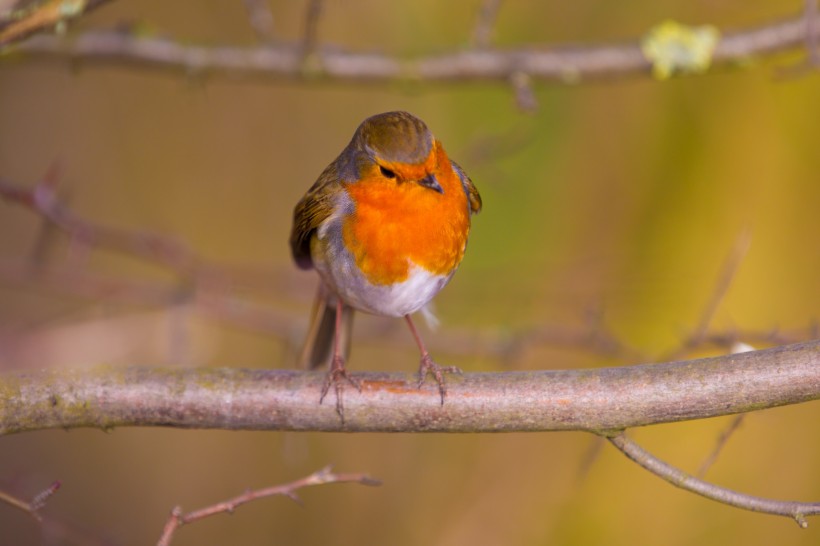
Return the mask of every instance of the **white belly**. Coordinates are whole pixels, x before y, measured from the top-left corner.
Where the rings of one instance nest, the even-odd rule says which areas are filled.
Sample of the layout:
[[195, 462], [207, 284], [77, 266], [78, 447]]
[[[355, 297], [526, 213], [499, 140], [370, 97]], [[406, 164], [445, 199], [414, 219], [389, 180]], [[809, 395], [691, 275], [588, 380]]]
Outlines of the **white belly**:
[[[449, 281], [452, 275], [435, 275], [414, 264], [410, 265], [408, 277], [405, 281], [389, 285], [373, 285], [358, 270], [350, 267], [350, 262], [344, 261], [340, 264], [314, 263], [325, 284], [347, 304], [359, 310], [378, 315], [396, 317], [401, 317], [416, 312], [429, 302]], [[336, 268], [332, 265], [342, 265]]]

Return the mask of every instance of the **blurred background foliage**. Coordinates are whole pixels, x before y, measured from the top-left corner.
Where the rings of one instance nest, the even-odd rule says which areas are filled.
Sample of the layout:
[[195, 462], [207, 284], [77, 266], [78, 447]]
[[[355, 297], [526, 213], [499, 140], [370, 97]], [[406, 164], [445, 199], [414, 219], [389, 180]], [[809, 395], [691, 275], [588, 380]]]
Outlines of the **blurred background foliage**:
[[[292, 267], [287, 244], [292, 207], [367, 115], [402, 108], [422, 117], [471, 176], [485, 198], [462, 269], [436, 302], [442, 328], [426, 337], [447, 336], [449, 330], [512, 332], [545, 325], [582, 326], [590, 309], [598, 309], [609, 333], [651, 356], [673, 350], [698, 323], [728, 254], [745, 228], [752, 243], [713, 322], [713, 329], [755, 330], [807, 328], [819, 317], [820, 152], [820, 82], [815, 74], [777, 79], [777, 69], [801, 59], [799, 54], [754, 62], [742, 69], [660, 83], [641, 76], [606, 83], [534, 86], [539, 110], [529, 116], [517, 110], [510, 89], [501, 84], [459, 83], [414, 86], [291, 81], [245, 82], [115, 66], [0, 60], [0, 177], [32, 185], [59, 159], [64, 194], [74, 211], [93, 222], [165, 234], [220, 265], [249, 268], [255, 299], [293, 315], [292, 331], [269, 335], [202, 317], [183, 303], [123, 305], [0, 277], [0, 369], [118, 365], [289, 367], [310, 308], [316, 277]], [[342, 484], [303, 491], [303, 508], [285, 499], [268, 499], [180, 530], [173, 544], [608, 544], [818, 544], [818, 523], [803, 531], [785, 519], [743, 512], [675, 490], [605, 446], [586, 474], [580, 471], [595, 438], [582, 434], [428, 435], [266, 433], [120, 429], [107, 434], [96, 430], [50, 431], [0, 438], [0, 488], [29, 496], [57, 478], [64, 484], [43, 513], [71, 530], [52, 543], [153, 544], [173, 504], [192, 510], [252, 488], [293, 480], [331, 462], [339, 472], [365, 471], [385, 482], [377, 489]], [[517, 2], [502, 5], [493, 41], [497, 46], [618, 41], [637, 38], [665, 17], [724, 28], [763, 23], [799, 12], [802, 4], [758, 0], [747, 2]], [[820, 498], [818, 406], [814, 403], [750, 415], [706, 477], [722, 485], [762, 496], [811, 500]], [[467, 47], [479, 3], [342, 1], [324, 2], [320, 42], [409, 56]], [[71, 32], [136, 20], [186, 43], [255, 43], [240, 2], [112, 2], [81, 21]], [[438, 361], [471, 371], [619, 365], [636, 363], [587, 351], [528, 345], [512, 360], [448, 350], [436, 343]], [[660, 456], [692, 472], [709, 453], [729, 418], [635, 430], [632, 435]], [[45, 266], [68, 263], [105, 276], [174, 285], [175, 275], [129, 257], [93, 250], [78, 260], [58, 237], [42, 259]], [[18, 206], [0, 203], [0, 259], [6, 264], [29, 263], [42, 226], [38, 217]], [[350, 369], [414, 370], [418, 357], [409, 335], [396, 344], [355, 343]], [[41, 531], [33, 520], [0, 503], [0, 544], [41, 544]], [[302, 33], [305, 2], [272, 1], [277, 39], [298, 40]], [[357, 328], [404, 328], [363, 316]]]

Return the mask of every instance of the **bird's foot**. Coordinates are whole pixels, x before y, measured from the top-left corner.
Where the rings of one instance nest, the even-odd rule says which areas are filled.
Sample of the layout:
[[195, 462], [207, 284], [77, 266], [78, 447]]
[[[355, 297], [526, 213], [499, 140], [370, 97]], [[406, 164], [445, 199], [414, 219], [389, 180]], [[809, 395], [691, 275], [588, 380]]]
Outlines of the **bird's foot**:
[[447, 391], [444, 376], [445, 373], [453, 373], [461, 375], [463, 373], [461, 369], [455, 366], [441, 366], [434, 362], [431, 356], [425, 352], [422, 356], [419, 371], [418, 388], [421, 388], [428, 374], [432, 374], [438, 384], [441, 400], [441, 405], [443, 406]]
[[340, 356], [335, 356], [332, 361], [330, 370], [326, 374], [321, 393], [319, 402], [321, 405], [329, 390], [332, 384], [334, 388], [336, 396], [336, 411], [341, 419], [344, 424], [344, 405], [343, 400], [344, 384], [345, 380], [355, 387], [360, 393], [362, 388], [360, 382], [352, 377], [347, 371], [345, 367], [344, 358]]

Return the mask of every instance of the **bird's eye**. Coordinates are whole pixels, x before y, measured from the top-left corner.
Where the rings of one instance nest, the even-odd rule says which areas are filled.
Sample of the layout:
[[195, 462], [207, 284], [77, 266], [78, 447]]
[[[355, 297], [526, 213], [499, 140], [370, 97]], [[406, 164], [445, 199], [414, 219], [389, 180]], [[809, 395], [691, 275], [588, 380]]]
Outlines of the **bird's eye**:
[[386, 168], [382, 166], [380, 166], [380, 171], [383, 176], [390, 179], [396, 178], [396, 173], [393, 171]]

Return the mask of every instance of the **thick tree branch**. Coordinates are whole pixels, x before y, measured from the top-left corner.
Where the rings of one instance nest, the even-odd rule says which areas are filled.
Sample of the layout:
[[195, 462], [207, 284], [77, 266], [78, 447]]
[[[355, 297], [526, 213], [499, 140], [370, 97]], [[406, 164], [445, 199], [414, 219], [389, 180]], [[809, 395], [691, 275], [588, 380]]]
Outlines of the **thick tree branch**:
[[608, 438], [611, 443], [629, 458], [650, 472], [660, 477], [675, 486], [721, 503], [748, 510], [791, 517], [803, 528], [808, 526], [805, 516], [820, 515], [820, 503], [815, 503], [792, 501], [781, 501], [748, 495], [724, 488], [708, 482], [703, 481], [653, 456], [623, 434], [619, 434]]
[[287, 370], [194, 369], [155, 369], [137, 368], [7, 374], [0, 376], [0, 435], [49, 428], [140, 426], [169, 426], [195, 428], [320, 431], [483, 432], [583, 430], [600, 433], [637, 426], [719, 416], [820, 399], [820, 340], [765, 350], [690, 361], [614, 368], [495, 373], [470, 373], [448, 379], [448, 397], [442, 407], [437, 388], [429, 383], [418, 389], [409, 373], [355, 373], [363, 386], [361, 394], [350, 388], [345, 397], [345, 424], [340, 422], [333, 403], [317, 404], [324, 373]]
[[[406, 60], [383, 54], [346, 51], [328, 47], [315, 47], [310, 70], [305, 70], [304, 44], [248, 47], [222, 46], [191, 46], [163, 37], [137, 35], [121, 31], [89, 31], [68, 40], [46, 35], [36, 36], [17, 46], [17, 50], [35, 56], [67, 59], [73, 62], [129, 64], [152, 68], [170, 69], [190, 74], [222, 74], [238, 78], [276, 78], [297, 79], [320, 76], [330, 80], [367, 82], [402, 81], [465, 81], [488, 80], [511, 82], [523, 78], [545, 81], [572, 82], [651, 72], [652, 65], [642, 52], [638, 39], [630, 43], [587, 46], [540, 45], [506, 50], [480, 48]], [[789, 20], [723, 34], [711, 55], [711, 65], [742, 63], [753, 57], [804, 47], [807, 30], [817, 21], [808, 21], [803, 14]]]

